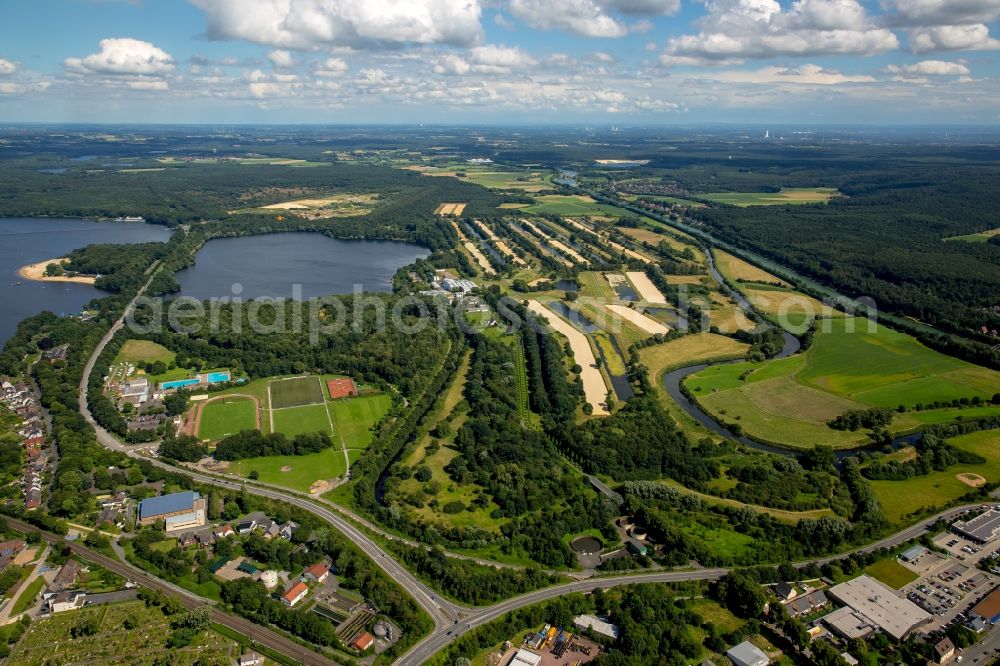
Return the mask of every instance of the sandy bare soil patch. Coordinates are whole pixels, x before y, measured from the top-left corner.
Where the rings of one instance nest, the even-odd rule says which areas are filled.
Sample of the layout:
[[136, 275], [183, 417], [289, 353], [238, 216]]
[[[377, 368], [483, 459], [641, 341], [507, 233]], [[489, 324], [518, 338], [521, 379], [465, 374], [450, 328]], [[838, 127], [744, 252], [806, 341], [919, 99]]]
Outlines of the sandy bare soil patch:
[[67, 258], [54, 258], [31, 264], [21, 267], [18, 272], [21, 277], [29, 280], [51, 282], [66, 282], [88, 284], [94, 284], [97, 277], [89, 276], [46, 276], [45, 273], [47, 266], [52, 263], [63, 264], [70, 260]]
[[320, 495], [334, 489], [337, 485], [336, 480], [330, 480], [322, 479], [316, 481], [311, 484], [309, 491], [310, 494]]
[[955, 475], [959, 481], [968, 486], [973, 487], [979, 487], [985, 485], [986, 479], [980, 475], [972, 473], [960, 473]]
[[610, 414], [605, 404], [608, 392], [608, 388], [600, 371], [596, 366], [596, 358], [585, 335], [536, 300], [530, 300], [527, 305], [531, 311], [546, 318], [553, 329], [567, 338], [576, 361], [582, 368], [581, 375], [586, 400], [592, 406], [594, 415], [605, 415]]
[[613, 313], [625, 319], [647, 333], [654, 335], [657, 334], [665, 334], [669, 332], [669, 328], [665, 325], [652, 319], [645, 315], [624, 305], [605, 304], [605, 307]]
[[656, 287], [645, 273], [637, 271], [629, 271], [626, 275], [638, 292], [640, 297], [647, 302], [659, 304], [666, 304], [667, 300], [660, 290]]
[[292, 470], [292, 466], [288, 465], [281, 467], [280, 471], [283, 472], [289, 472]]

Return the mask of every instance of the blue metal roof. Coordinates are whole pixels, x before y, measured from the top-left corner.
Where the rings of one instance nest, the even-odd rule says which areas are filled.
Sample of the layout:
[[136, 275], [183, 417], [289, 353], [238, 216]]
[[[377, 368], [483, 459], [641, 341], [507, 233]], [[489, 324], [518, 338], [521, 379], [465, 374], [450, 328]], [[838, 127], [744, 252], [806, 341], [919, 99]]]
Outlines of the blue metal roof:
[[170, 494], [143, 500], [139, 506], [139, 516], [140, 520], [155, 516], [187, 510], [191, 509], [194, 503], [200, 496], [198, 492], [194, 491], [185, 491], [183, 492]]

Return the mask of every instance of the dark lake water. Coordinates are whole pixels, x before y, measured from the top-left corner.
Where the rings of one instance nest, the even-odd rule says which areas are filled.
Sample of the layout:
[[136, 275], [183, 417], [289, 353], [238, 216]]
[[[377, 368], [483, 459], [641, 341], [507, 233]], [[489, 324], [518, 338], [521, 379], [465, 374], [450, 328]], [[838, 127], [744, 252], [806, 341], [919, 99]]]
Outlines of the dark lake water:
[[176, 273], [184, 295], [202, 299], [237, 296], [245, 299], [265, 297], [306, 299], [325, 295], [350, 293], [357, 288], [364, 291], [391, 291], [393, 275], [399, 268], [429, 255], [429, 250], [413, 244], [389, 241], [338, 240], [317, 233], [295, 232], [217, 239], [207, 242], [197, 255], [196, 264]]
[[64, 256], [71, 250], [90, 244], [101, 243], [132, 243], [169, 240], [170, 232], [164, 226], [132, 223], [96, 222], [76, 219], [24, 218], [0, 218], [0, 321], [0, 345], [14, 333], [18, 322], [45, 309], [60, 314], [72, 314], [80, 311], [90, 300], [108, 295], [108, 293], [84, 284], [28, 281], [20, 277], [17, 272], [20, 267], [43, 260]]

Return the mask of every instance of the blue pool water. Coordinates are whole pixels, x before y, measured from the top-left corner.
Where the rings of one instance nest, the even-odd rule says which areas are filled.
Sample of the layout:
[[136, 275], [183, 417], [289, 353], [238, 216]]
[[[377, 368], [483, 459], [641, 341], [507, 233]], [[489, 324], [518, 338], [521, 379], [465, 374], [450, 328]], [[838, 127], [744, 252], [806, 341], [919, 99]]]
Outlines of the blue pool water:
[[200, 383], [198, 379], [193, 379], [176, 380], [165, 382], [161, 384], [162, 390], [171, 389], [184, 387]]
[[229, 372], [214, 372], [206, 374], [206, 378], [207, 382], [212, 383], [224, 382], [229, 381], [231, 376]]

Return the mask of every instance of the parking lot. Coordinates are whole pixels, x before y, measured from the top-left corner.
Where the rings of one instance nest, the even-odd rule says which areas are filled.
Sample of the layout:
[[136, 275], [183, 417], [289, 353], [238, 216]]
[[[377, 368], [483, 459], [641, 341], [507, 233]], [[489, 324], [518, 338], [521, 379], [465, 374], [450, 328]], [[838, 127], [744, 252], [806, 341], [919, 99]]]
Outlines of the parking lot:
[[980, 560], [992, 554], [1000, 543], [982, 545], [949, 532], [935, 536], [932, 543], [948, 552], [947, 557], [931, 550], [911, 562], [900, 561], [902, 565], [917, 573], [919, 577], [900, 591], [910, 600], [933, 616], [935, 620], [921, 629], [925, 632], [930, 632], [956, 622], [964, 621], [966, 611], [1000, 583], [1000, 577], [981, 571], [977, 567]]

